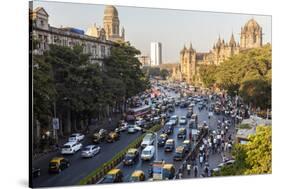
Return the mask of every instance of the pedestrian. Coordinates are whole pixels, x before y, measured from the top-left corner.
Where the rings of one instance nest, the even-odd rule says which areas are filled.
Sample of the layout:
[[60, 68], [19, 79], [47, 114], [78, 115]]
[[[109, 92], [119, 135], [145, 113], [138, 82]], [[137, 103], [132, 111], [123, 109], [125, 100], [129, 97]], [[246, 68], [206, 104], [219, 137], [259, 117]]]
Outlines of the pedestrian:
[[202, 167], [203, 163], [203, 156], [201, 155], [200, 154], [199, 159], [200, 167]]
[[232, 148], [232, 144], [230, 143], [228, 143], [228, 148], [229, 154], [231, 152]]
[[187, 168], [187, 174], [190, 175], [191, 171], [191, 165], [189, 161], [186, 168]]
[[198, 171], [198, 166], [196, 164], [193, 169], [194, 169], [194, 177], [197, 177]]
[[231, 133], [228, 137], [228, 140], [231, 141], [232, 136]]
[[224, 150], [226, 153], [228, 146], [228, 142], [226, 142], [224, 146]]
[[[182, 164], [183, 168], [187, 167], [186, 166], [187, 162], [185, 159], [183, 162], [183, 166]], [[184, 172], [184, 168], [183, 170]]]

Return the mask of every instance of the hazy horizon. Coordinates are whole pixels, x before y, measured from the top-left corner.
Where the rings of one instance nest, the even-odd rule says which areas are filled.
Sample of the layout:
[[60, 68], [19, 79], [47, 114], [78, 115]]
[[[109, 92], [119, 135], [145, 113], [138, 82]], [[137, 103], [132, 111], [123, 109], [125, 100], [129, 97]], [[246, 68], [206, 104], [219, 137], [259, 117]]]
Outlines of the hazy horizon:
[[[117, 8], [120, 22], [120, 30], [124, 25], [125, 31], [125, 35], [126, 41], [130, 41], [131, 44], [141, 51], [143, 55], [149, 55], [150, 49], [150, 43], [156, 41], [162, 43], [162, 55], [163, 63], [179, 62], [179, 54], [184, 44], [189, 47], [191, 41], [194, 49], [198, 52], [208, 52], [213, 46], [219, 36], [227, 42], [228, 42], [233, 31], [236, 42], [240, 42], [240, 33], [241, 29], [249, 19], [254, 18], [263, 29], [263, 43], [271, 42], [271, 16], [263, 15], [256, 15], [229, 13], [206, 12], [200, 11], [179, 10], [151, 8], [145, 8], [122, 6], [114, 6]], [[103, 14], [105, 5], [86, 4], [42, 1], [33, 1], [33, 8], [41, 6], [46, 10], [49, 15], [49, 25], [56, 27], [73, 27], [82, 29], [86, 32], [88, 28], [96, 23], [97, 26], [103, 27]]]

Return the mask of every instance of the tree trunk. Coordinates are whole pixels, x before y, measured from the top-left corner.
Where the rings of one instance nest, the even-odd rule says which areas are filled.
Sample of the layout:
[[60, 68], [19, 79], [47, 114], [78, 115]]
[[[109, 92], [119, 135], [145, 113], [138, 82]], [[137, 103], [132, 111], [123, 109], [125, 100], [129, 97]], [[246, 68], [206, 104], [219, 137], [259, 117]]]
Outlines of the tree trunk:
[[59, 116], [59, 132], [58, 130], [59, 134], [58, 132], [59, 136], [63, 136], [63, 118], [62, 114], [59, 114], [58, 118]]
[[75, 132], [79, 131], [77, 129], [77, 120], [76, 115], [74, 112], [72, 115], [72, 130]]
[[67, 109], [67, 114], [66, 123], [65, 132], [66, 134], [70, 134], [71, 132], [71, 110], [69, 109]]

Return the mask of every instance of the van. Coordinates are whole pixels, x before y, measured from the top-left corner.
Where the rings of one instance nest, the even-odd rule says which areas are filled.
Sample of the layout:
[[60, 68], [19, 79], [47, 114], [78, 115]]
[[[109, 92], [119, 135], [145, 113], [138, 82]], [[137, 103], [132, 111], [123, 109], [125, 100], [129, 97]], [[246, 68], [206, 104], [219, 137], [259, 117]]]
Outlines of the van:
[[141, 157], [142, 160], [151, 160], [153, 158], [155, 151], [155, 147], [151, 145], [149, 145], [145, 147], [142, 152]]
[[80, 150], [82, 148], [82, 144], [81, 143], [73, 142], [66, 142], [68, 143], [64, 144], [61, 150], [61, 154], [73, 154]]
[[142, 144], [141, 142], [141, 147], [144, 148], [149, 145], [152, 145], [154, 141], [154, 137], [155, 138], [153, 134], [152, 133], [148, 133], [148, 135], [147, 133], [143, 139]]

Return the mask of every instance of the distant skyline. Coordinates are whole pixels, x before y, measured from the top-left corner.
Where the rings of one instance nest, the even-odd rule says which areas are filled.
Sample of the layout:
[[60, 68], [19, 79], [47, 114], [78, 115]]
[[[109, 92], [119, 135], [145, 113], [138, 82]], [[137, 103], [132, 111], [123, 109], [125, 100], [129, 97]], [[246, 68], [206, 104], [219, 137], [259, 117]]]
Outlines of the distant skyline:
[[[143, 55], [150, 55], [150, 43], [156, 41], [162, 43], [162, 53], [163, 63], [175, 62], [179, 62], [179, 53], [185, 44], [188, 48], [191, 41], [194, 49], [198, 52], [208, 52], [216, 42], [219, 36], [227, 42], [228, 42], [233, 31], [236, 42], [240, 42], [240, 33], [241, 29], [249, 19], [254, 18], [263, 29], [263, 43], [271, 42], [271, 16], [259, 15], [252, 15], [228, 13], [207, 12], [150, 8], [144, 8], [121, 6], [114, 6], [117, 8], [120, 22], [120, 29], [123, 25], [125, 29], [125, 35], [126, 41], [130, 41], [131, 44], [141, 51]], [[103, 27], [103, 16], [105, 5], [84, 4], [72, 3], [40, 1], [33, 1], [33, 8], [41, 6], [46, 10], [49, 15], [49, 25], [56, 27], [73, 27], [82, 29], [86, 32], [88, 28], [96, 23], [97, 26]]]

